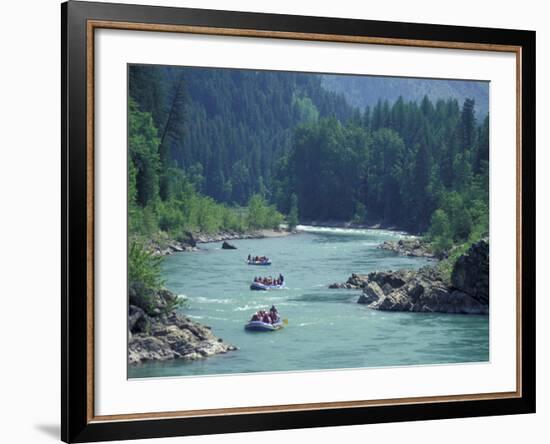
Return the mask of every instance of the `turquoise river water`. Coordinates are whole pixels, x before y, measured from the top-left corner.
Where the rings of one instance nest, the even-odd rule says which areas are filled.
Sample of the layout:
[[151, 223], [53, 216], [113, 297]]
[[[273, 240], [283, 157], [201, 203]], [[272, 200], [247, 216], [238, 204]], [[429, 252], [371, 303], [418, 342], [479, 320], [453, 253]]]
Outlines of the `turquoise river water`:
[[[197, 361], [187, 362], [180, 361], [152, 362], [128, 367], [129, 378], [309, 370], [475, 362], [489, 361], [489, 320], [488, 316], [385, 312], [373, 310], [356, 303], [360, 291], [327, 289], [329, 283], [346, 281], [352, 272], [365, 273], [377, 270], [416, 269], [430, 262], [426, 259], [405, 257], [376, 248], [384, 240], [395, 239], [405, 235], [387, 230], [357, 230], [302, 227], [305, 232], [287, 237], [233, 241], [238, 250], [221, 250], [221, 243], [201, 244], [198, 252], [177, 254], [167, 257], [164, 263], [164, 278], [169, 289], [188, 298], [188, 306], [184, 311], [187, 316], [211, 327], [216, 335], [237, 346], [239, 350]], [[285, 328], [277, 332], [251, 333], [244, 330], [244, 325], [253, 313], [260, 308], [268, 309], [273, 303], [278, 309], [281, 316], [289, 321]], [[264, 292], [251, 291], [248, 286], [256, 274], [277, 276], [280, 272], [285, 276], [287, 289]], [[270, 267], [248, 266], [244, 261], [248, 254], [269, 256], [273, 263]]]

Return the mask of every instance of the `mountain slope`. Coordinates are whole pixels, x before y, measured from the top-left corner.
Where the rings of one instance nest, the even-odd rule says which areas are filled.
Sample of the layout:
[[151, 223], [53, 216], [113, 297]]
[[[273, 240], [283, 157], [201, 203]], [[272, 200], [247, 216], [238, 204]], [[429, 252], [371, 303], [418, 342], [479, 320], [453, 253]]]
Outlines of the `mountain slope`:
[[372, 107], [380, 100], [387, 100], [393, 104], [401, 95], [405, 101], [420, 101], [426, 95], [434, 102], [440, 99], [454, 98], [458, 100], [461, 106], [466, 98], [474, 99], [476, 104], [475, 108], [478, 120], [483, 119], [488, 112], [489, 102], [489, 82], [483, 81], [459, 80], [442, 80], [435, 82], [431, 79], [345, 75], [322, 75], [322, 85], [328, 90], [343, 94], [350, 104], [361, 108]]
[[350, 119], [355, 110], [341, 94], [328, 91], [321, 86], [321, 76], [314, 74], [233, 69], [158, 66], [154, 65], [130, 65], [130, 96], [134, 98], [142, 111], [151, 112], [161, 140], [161, 158], [169, 158], [193, 177], [197, 190], [222, 202], [244, 205], [254, 193], [269, 194], [272, 174], [281, 155], [290, 149], [293, 129], [300, 124], [319, 117], [333, 116], [342, 121]]

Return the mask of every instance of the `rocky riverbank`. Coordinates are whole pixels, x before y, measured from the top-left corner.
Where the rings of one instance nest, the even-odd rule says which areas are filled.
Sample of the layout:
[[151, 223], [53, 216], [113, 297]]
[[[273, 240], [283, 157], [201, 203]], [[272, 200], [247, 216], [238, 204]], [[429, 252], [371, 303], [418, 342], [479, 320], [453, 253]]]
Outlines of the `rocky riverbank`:
[[378, 248], [389, 251], [391, 251], [403, 256], [416, 257], [421, 257], [441, 259], [445, 258], [446, 254], [437, 254], [426, 241], [418, 238], [411, 239], [402, 239], [398, 240], [384, 241]]
[[[170, 291], [163, 289], [146, 299], [146, 302], [136, 294], [134, 289], [130, 289], [130, 301], [128, 317], [128, 360], [130, 364], [137, 364], [141, 362], [153, 360], [162, 361], [172, 359], [195, 360], [201, 359], [218, 354], [236, 350], [235, 346], [225, 343], [222, 339], [215, 336], [209, 327], [192, 320], [176, 312], [172, 307], [177, 305], [178, 297]], [[147, 312], [137, 305], [133, 305], [132, 302], [147, 307]]]
[[366, 284], [368, 280], [368, 275], [359, 274], [353, 273], [346, 282], [340, 283], [333, 283], [328, 286], [328, 288], [333, 289], [363, 289]]
[[268, 230], [268, 229], [245, 233], [225, 231], [214, 234], [196, 233], [186, 232], [179, 239], [163, 238], [148, 241], [147, 247], [154, 255], [161, 256], [165, 256], [184, 251], [190, 252], [199, 250], [198, 244], [245, 239], [260, 239], [272, 237], [283, 237], [293, 233], [283, 230]]
[[347, 288], [364, 290], [357, 302], [375, 310], [398, 311], [453, 313], [458, 314], [489, 314], [489, 245], [487, 240], [481, 240], [470, 247], [470, 249], [456, 261], [450, 278], [446, 278], [437, 267], [430, 266], [424, 267], [416, 271], [408, 270], [373, 272], [367, 275], [353, 274], [344, 284], [332, 284], [329, 288]]

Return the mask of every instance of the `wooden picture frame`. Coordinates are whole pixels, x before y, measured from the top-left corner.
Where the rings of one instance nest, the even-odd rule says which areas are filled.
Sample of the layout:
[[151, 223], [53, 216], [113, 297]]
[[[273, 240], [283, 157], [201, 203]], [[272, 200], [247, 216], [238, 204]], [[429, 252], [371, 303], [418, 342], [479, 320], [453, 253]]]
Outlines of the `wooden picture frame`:
[[[535, 32], [525, 31], [282, 15], [70, 1], [62, 5], [62, 236], [62, 439], [66, 442], [80, 442], [329, 426], [527, 413], [535, 412]], [[130, 415], [95, 416], [94, 410], [94, 31], [104, 28], [145, 32], [151, 31], [335, 42], [434, 48], [466, 49], [515, 53], [517, 62], [516, 115], [517, 203], [516, 236], [517, 306], [517, 390], [513, 392], [338, 402], [152, 413], [140, 412]]]

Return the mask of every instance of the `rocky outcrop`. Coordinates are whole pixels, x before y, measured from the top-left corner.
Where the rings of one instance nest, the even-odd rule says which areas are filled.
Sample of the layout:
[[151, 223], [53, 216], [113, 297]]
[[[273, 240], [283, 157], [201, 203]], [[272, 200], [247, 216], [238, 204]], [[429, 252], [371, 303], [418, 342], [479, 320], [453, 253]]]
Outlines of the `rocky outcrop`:
[[[329, 285], [329, 288], [334, 289], [365, 289], [372, 280], [373, 273], [366, 275], [353, 273], [345, 283], [334, 283]], [[388, 285], [392, 286], [403, 285], [406, 274], [411, 272], [407, 270], [401, 270], [394, 272], [391, 271], [387, 272], [377, 272], [378, 276], [382, 276], [383, 285], [387, 286]]]
[[358, 303], [363, 304], [370, 304], [378, 301], [384, 298], [385, 294], [382, 289], [377, 283], [373, 281], [374, 282], [370, 282], [366, 285], [362, 294], [359, 298]]
[[128, 352], [128, 358], [130, 365], [150, 360], [164, 360], [173, 359], [196, 360], [237, 349], [232, 345], [225, 343], [222, 339], [215, 336], [209, 327], [192, 320], [176, 312], [171, 308], [178, 297], [167, 290], [160, 290], [153, 299], [147, 298], [147, 310], [131, 303], [137, 301], [131, 295], [128, 316], [128, 329], [129, 333]]
[[150, 241], [146, 248], [155, 255], [160, 256], [164, 256], [186, 251], [197, 251], [197, 241], [192, 232], [185, 232], [177, 239], [159, 239], [152, 241]]
[[487, 238], [478, 242], [471, 247], [466, 254], [459, 257], [455, 263], [451, 277], [451, 283], [454, 288], [469, 295], [476, 300], [484, 304], [489, 304], [489, 244]]
[[489, 245], [485, 239], [471, 246], [467, 253], [460, 257], [455, 264], [450, 280], [444, 276], [437, 267], [424, 267], [416, 271], [406, 270], [379, 272], [373, 272], [360, 280], [363, 291], [357, 302], [376, 310], [422, 312], [433, 312], [463, 314], [489, 314]]
[[434, 258], [441, 259], [445, 257], [445, 254], [436, 254], [427, 242], [421, 239], [415, 238], [413, 239], [404, 239], [388, 241], [384, 241], [378, 248], [389, 251], [391, 251], [403, 256]]
[[429, 312], [434, 312], [464, 314], [488, 314], [488, 306], [479, 302], [469, 295], [451, 287], [449, 283], [435, 267], [424, 267], [417, 271], [401, 270], [394, 272], [374, 272], [369, 275], [369, 281], [357, 303], [366, 303], [371, 308], [379, 310], [394, 311]]
[[367, 275], [356, 274], [354, 273], [348, 279], [345, 283], [334, 283], [329, 285], [329, 288], [334, 289], [359, 289], [363, 288], [366, 284], [368, 279]]
[[169, 314], [151, 318], [140, 309], [134, 306], [130, 306], [129, 325], [130, 329], [128, 349], [129, 354], [128, 358], [130, 365], [150, 360], [164, 360], [173, 359], [196, 360], [237, 349], [214, 335], [208, 326], [205, 326], [174, 312]]
[[226, 241], [225, 240], [222, 244], [222, 249], [232, 250], [236, 250], [238, 248], [235, 245], [230, 243]]

